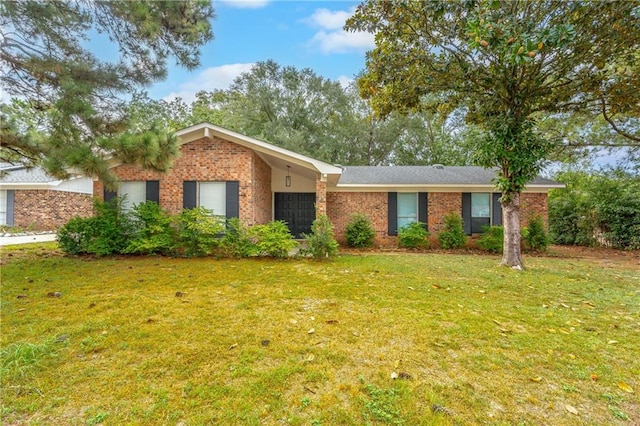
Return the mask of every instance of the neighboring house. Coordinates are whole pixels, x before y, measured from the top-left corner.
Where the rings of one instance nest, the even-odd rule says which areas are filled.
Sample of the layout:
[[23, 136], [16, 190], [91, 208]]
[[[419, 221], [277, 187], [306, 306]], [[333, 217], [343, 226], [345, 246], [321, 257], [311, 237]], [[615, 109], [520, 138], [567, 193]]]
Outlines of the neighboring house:
[[[105, 191], [101, 182], [94, 182], [94, 195], [108, 199], [126, 194], [129, 203], [134, 204], [147, 200], [154, 200], [171, 213], [198, 206], [203, 206], [226, 218], [238, 217], [248, 225], [261, 224], [274, 220], [284, 220], [296, 237], [309, 232], [316, 215], [327, 214], [334, 224], [337, 238], [344, 243], [344, 230], [352, 214], [363, 213], [371, 218], [379, 244], [391, 243], [400, 226], [413, 221], [425, 222], [432, 234], [441, 230], [444, 216], [453, 210], [463, 216], [465, 229], [468, 234], [480, 232], [483, 225], [501, 225], [501, 207], [492, 181], [496, 172], [476, 167], [414, 166], [369, 167], [365, 166], [343, 167], [332, 165], [208, 123], [202, 123], [177, 132], [181, 144], [180, 157], [175, 160], [173, 169], [166, 174], [145, 170], [133, 165], [115, 165], [112, 170], [121, 182], [117, 192]], [[528, 184], [521, 197], [523, 225], [533, 215], [539, 215], [547, 222], [547, 190], [563, 186], [544, 178], [537, 178]]]
[[79, 176], [75, 176], [67, 180], [60, 180], [52, 177], [39, 168], [28, 169], [24, 166], [5, 163], [0, 163], [0, 225], [24, 228], [35, 230], [54, 230], [75, 216], [89, 217], [92, 213], [92, 197], [93, 179]]

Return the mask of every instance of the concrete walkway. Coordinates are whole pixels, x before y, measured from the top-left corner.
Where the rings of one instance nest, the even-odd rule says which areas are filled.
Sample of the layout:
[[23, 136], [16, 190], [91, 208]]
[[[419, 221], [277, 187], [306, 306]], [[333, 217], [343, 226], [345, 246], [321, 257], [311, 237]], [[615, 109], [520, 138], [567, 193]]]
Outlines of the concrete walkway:
[[0, 246], [6, 246], [8, 245], [23, 244], [41, 242], [48, 242], [56, 240], [56, 233], [46, 233], [44, 234], [19, 235], [1, 236], [0, 239]]

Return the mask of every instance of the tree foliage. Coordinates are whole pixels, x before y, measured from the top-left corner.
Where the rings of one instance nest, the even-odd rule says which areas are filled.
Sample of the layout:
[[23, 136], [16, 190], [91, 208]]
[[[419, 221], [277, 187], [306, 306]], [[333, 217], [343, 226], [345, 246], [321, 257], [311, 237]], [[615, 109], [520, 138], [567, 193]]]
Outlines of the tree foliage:
[[640, 115], [637, 89], [640, 77], [640, 6], [635, 2], [579, 2], [482, 0], [465, 2], [432, 1], [427, 2], [369, 0], [360, 5], [347, 23], [347, 29], [376, 33], [376, 48], [367, 54], [367, 71], [358, 81], [361, 94], [371, 100], [377, 113], [384, 116], [394, 111], [406, 112], [418, 110], [434, 111], [446, 101], [446, 110], [462, 109], [468, 122], [479, 125], [484, 133], [477, 146], [477, 164], [498, 168], [497, 186], [502, 192], [505, 234], [503, 264], [521, 268], [519, 216], [519, 195], [527, 181], [537, 174], [552, 151], [553, 141], [537, 130], [537, 120], [546, 115], [581, 112], [601, 115], [618, 133], [631, 140], [638, 140], [638, 129], [628, 125], [626, 118]]
[[[166, 77], [168, 59], [173, 56], [179, 65], [192, 69], [199, 65], [199, 48], [213, 37], [209, 21], [214, 15], [209, 1], [95, 1], [41, 1], [19, 0], [0, 3], [1, 58], [2, 68], [0, 80], [7, 93], [21, 100], [2, 108], [2, 147], [0, 153], [2, 161], [34, 163], [43, 162], [47, 170], [56, 176], [65, 177], [67, 168], [72, 167], [90, 175], [98, 175], [110, 183], [105, 158], [112, 157], [125, 162], [141, 162], [144, 166], [164, 170], [175, 153], [175, 140], [159, 128], [137, 130], [149, 132], [144, 138], [132, 138], [124, 112], [125, 102], [122, 98], [134, 91]], [[85, 47], [87, 40], [102, 35], [118, 47], [118, 59], [112, 61], [102, 60], [110, 54], [98, 55]], [[31, 117], [41, 118], [36, 125]]]
[[596, 172], [576, 171], [564, 171], [555, 176], [558, 181], [565, 183], [566, 188], [553, 190], [549, 197], [549, 225], [551, 237], [555, 243], [562, 244], [594, 246], [592, 245], [607, 245], [621, 249], [640, 249], [640, 176], [619, 170], [609, 170]]

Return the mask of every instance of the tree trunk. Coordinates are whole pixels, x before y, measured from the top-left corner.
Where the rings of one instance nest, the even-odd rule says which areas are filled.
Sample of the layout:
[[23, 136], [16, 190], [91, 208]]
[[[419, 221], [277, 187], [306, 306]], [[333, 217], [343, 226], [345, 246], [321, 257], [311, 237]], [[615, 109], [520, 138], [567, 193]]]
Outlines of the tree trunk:
[[503, 254], [501, 266], [508, 266], [517, 269], [523, 269], [521, 250], [520, 207], [520, 193], [517, 192], [503, 194], [506, 195], [505, 200], [501, 201], [502, 207], [504, 236], [503, 245]]

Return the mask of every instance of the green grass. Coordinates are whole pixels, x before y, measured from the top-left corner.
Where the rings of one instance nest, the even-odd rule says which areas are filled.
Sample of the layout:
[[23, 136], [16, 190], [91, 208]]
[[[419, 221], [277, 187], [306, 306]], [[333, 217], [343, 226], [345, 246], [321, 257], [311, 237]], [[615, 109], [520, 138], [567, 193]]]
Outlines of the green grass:
[[[428, 254], [343, 256], [329, 262], [249, 260], [179, 259], [152, 257], [91, 259], [62, 257], [46, 245], [27, 248], [3, 248], [1, 308], [2, 388], [2, 422], [6, 424], [262, 424], [325, 425], [396, 424], [587, 425], [640, 423], [640, 270], [574, 259], [527, 258], [528, 270], [520, 272], [498, 267], [498, 257]], [[636, 393], [625, 392], [617, 383], [626, 382]]]

